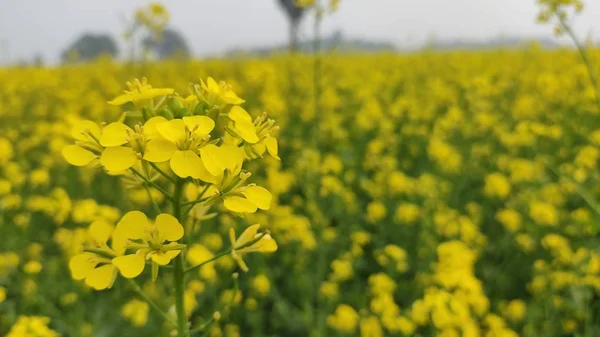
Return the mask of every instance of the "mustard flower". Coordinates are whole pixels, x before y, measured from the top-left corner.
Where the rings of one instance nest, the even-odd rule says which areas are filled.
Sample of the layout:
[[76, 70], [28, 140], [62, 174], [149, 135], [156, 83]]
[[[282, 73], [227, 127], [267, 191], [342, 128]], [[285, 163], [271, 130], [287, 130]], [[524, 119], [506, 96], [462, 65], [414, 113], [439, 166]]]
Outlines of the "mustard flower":
[[211, 132], [215, 125], [214, 121], [206, 116], [193, 116], [155, 123], [158, 136], [147, 143], [143, 159], [152, 162], [169, 162], [170, 166], [174, 173], [183, 178], [190, 177], [212, 183], [216, 182], [225, 169], [233, 170], [241, 166], [243, 159], [243, 155], [240, 149], [230, 145], [217, 146], [209, 142]]
[[247, 111], [243, 108], [239, 106], [234, 106], [229, 111], [228, 116], [231, 121], [230, 125], [226, 129], [228, 133], [239, 140], [244, 142], [244, 149], [247, 156], [252, 159], [262, 157], [266, 151], [274, 158], [279, 160], [278, 153], [278, 143], [275, 137], [273, 137], [274, 132], [278, 130], [278, 126], [275, 126], [275, 121], [267, 118], [267, 114], [265, 113], [253, 120]]
[[230, 228], [229, 236], [232, 246], [232, 256], [239, 266], [244, 271], [248, 271], [249, 269], [243, 259], [244, 254], [256, 252], [261, 253], [268, 253], [275, 252], [278, 247], [274, 239], [268, 234], [257, 234], [260, 227], [259, 223], [249, 227], [236, 239], [234, 228]]
[[135, 79], [133, 83], [129, 82], [125, 83], [130, 90], [124, 90], [123, 94], [118, 96], [112, 100], [107, 102], [108, 104], [115, 105], [122, 105], [131, 102], [135, 104], [138, 107], [151, 104], [153, 98], [170, 95], [174, 93], [174, 89], [168, 88], [153, 88], [148, 83], [147, 79], [145, 77], [141, 80]]
[[157, 278], [158, 266], [165, 266], [174, 258], [181, 253], [181, 249], [185, 246], [175, 243], [184, 236], [184, 231], [183, 227], [176, 218], [169, 214], [163, 213], [158, 215], [154, 223], [150, 222], [144, 213], [137, 211], [131, 211], [124, 215], [120, 222], [117, 224], [116, 231], [128, 240], [127, 247], [135, 250], [135, 253], [115, 257], [112, 262], [119, 270], [122, 276], [128, 278], [132, 278], [136, 277], [142, 273], [146, 264], [146, 260], [152, 260], [153, 266], [153, 278]]
[[197, 91], [200, 99], [210, 106], [222, 107], [228, 105], [239, 105], [245, 102], [244, 100], [238, 97], [229, 84], [223, 81], [217, 83], [212, 77], [208, 77], [206, 82], [200, 79], [201, 85], [196, 87], [196, 91]]
[[[125, 251], [126, 238], [120, 235], [118, 231], [113, 230], [113, 226], [102, 220], [99, 220], [92, 223], [87, 231], [91, 239], [91, 246], [85, 251], [74, 256], [69, 262], [69, 266], [73, 279], [78, 280], [84, 280], [87, 285], [97, 290], [111, 288], [117, 276], [117, 268], [112, 261], [114, 257], [122, 255]], [[110, 238], [112, 240], [110, 248], [107, 243]]]

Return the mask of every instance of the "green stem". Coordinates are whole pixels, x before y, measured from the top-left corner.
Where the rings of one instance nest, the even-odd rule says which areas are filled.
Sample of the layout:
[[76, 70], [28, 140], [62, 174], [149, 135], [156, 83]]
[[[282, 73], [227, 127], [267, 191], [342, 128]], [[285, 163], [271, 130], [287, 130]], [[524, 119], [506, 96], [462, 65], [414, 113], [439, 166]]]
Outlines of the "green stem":
[[[231, 253], [234, 249], [233, 245], [232, 247], [231, 247], [227, 250], [220, 253], [219, 253], [212, 258], [201, 263], [197, 265], [190, 267], [185, 270], [185, 273], [187, 273], [197, 269], [201, 267], [206, 264], [216, 260], [222, 257]], [[262, 239], [265, 235], [269, 234], [269, 232], [267, 231], [262, 233], [257, 236], [252, 240], [246, 243], [245, 244], [235, 248], [235, 250], [239, 251], [243, 249], [251, 246], [255, 244]]]
[[176, 322], [162, 310], [160, 308], [143, 290], [133, 279], [128, 279], [129, 282], [132, 287], [137, 294], [141, 297], [154, 309], [167, 321], [175, 326], [177, 326]]
[[161, 169], [155, 163], [151, 162], [148, 163], [155, 169], [155, 170], [172, 183], [176, 183], [175, 179], [170, 176]]
[[231, 253], [232, 249], [231, 248], [226, 251], [224, 251], [207, 260], [203, 262], [193, 266], [186, 269], [185, 268], [185, 273], [187, 273], [191, 272], [200, 268], [204, 265], [214, 261], [218, 259]]
[[149, 180], [143, 175], [140, 172], [133, 168], [129, 169], [136, 175], [142, 179], [145, 183], [155, 188], [160, 192], [168, 199], [173, 202], [174, 202], [174, 197], [170, 195], [167, 191], [157, 184]]
[[[187, 337], [188, 335], [187, 319], [185, 309], [184, 297], [185, 277], [185, 271], [183, 254], [180, 254], [175, 258], [174, 271], [175, 295], [177, 319], [177, 325], [178, 337]], [[179, 179], [176, 183], [175, 187], [175, 191], [173, 199], [173, 209], [174, 215], [180, 222], [182, 221], [181, 202], [182, 196], [183, 180]]]
[[161, 211], [159, 206], [156, 202], [152, 196], [150, 189], [151, 188], [147, 185], [145, 185], [145, 190], [146, 188], [147, 195], [150, 200], [157, 215], [161, 214]]
[[184, 202], [180, 205], [185, 206], [191, 205], [193, 206], [198, 203], [203, 202], [209, 199], [211, 197], [208, 197], [204, 198], [200, 198], [190, 201]]
[[595, 96], [597, 107], [600, 112], [600, 88], [597, 75], [594, 68], [590, 57], [587, 49], [578, 39], [575, 33], [571, 27], [566, 21], [562, 15], [558, 15], [561, 27], [569, 36], [575, 44], [581, 58], [583, 62], [586, 67], [589, 78], [595, 90]]
[[206, 332], [201, 336], [204, 336], [209, 330], [212, 325], [217, 321], [213, 318], [210, 319], [210, 320], [198, 327], [191, 330], [190, 331], [190, 335], [192, 335], [199, 332]]

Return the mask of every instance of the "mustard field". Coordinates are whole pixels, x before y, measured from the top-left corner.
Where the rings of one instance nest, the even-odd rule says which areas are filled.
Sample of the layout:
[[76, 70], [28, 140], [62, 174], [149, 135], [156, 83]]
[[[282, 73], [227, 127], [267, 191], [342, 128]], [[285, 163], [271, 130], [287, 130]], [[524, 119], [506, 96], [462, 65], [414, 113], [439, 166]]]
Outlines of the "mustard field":
[[[544, 51], [534, 46], [512, 51], [461, 52], [358, 56], [322, 55], [130, 64], [101, 60], [90, 64], [42, 68], [0, 68], [0, 336], [15, 337], [211, 336], [218, 337], [442, 336], [446, 337], [599, 336], [600, 326], [600, 170], [600, 114], [585, 66], [573, 50]], [[600, 53], [591, 50], [592, 59], [598, 64]]]

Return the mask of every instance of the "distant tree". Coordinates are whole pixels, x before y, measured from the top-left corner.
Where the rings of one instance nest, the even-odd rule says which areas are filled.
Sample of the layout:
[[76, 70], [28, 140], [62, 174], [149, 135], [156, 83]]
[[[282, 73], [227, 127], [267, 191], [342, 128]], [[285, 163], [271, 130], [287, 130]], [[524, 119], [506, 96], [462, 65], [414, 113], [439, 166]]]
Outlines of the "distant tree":
[[110, 35], [106, 34], [95, 34], [85, 33], [79, 37], [76, 41], [63, 51], [61, 57], [63, 62], [78, 61], [87, 61], [95, 59], [102, 55], [111, 55], [114, 59], [118, 54], [118, 48], [116, 43]]
[[37, 67], [42, 67], [44, 64], [44, 59], [42, 55], [43, 54], [38, 53], [36, 54], [35, 55], [32, 64]]
[[296, 51], [298, 47], [298, 34], [300, 23], [305, 12], [304, 8], [298, 7], [296, 4], [296, 0], [277, 0], [277, 1], [284, 11], [288, 19], [289, 23], [289, 47], [292, 52]]
[[174, 57], [181, 57], [186, 58], [190, 56], [190, 51], [185, 39], [181, 33], [171, 28], [167, 28], [162, 31], [161, 38], [157, 40], [151, 36], [146, 37], [142, 42], [144, 48], [155, 53], [159, 59], [164, 59]]

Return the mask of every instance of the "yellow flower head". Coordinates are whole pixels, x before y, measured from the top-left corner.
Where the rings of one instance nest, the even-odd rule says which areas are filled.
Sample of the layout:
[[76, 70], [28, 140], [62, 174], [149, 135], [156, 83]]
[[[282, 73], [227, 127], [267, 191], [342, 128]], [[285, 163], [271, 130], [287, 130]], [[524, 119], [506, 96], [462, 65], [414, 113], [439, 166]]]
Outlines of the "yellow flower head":
[[[117, 267], [111, 262], [114, 257], [121, 255], [125, 252], [125, 245], [126, 239], [114, 230], [114, 226], [102, 220], [99, 220], [92, 223], [88, 230], [91, 244], [81, 253], [74, 256], [69, 262], [69, 266], [73, 279], [78, 280], [85, 280], [85, 284], [97, 290], [100, 290], [112, 287], [117, 275]], [[112, 241], [110, 248], [107, 243], [110, 238]]]
[[76, 140], [76, 144], [66, 146], [62, 151], [63, 157], [71, 164], [77, 166], [85, 166], [92, 165], [99, 162], [107, 171], [114, 173], [124, 171], [134, 166], [138, 160], [138, 155], [143, 149], [143, 144], [140, 144], [141, 134], [141, 129], [134, 130], [122, 123], [118, 122], [111, 123], [102, 128], [95, 123], [90, 121], [84, 121], [74, 126], [72, 133], [73, 138]]
[[122, 105], [130, 102], [134, 103], [137, 107], [141, 107], [147, 105], [151, 106], [154, 98], [170, 95], [174, 93], [174, 89], [168, 88], [152, 88], [152, 86], [148, 84], [146, 78], [142, 78], [142, 80], [135, 79], [132, 84], [130, 81], [126, 83], [129, 89], [130, 90], [124, 90], [123, 94], [108, 102], [108, 104], [115, 105]]
[[211, 107], [215, 106], [221, 108], [227, 105], [239, 105], [245, 102], [244, 100], [238, 97], [229, 84], [223, 81], [217, 83], [212, 77], [208, 77], [206, 82], [200, 79], [201, 85], [193, 87], [201, 100], [202, 100]]
[[143, 272], [146, 260], [152, 260], [155, 269], [153, 269], [153, 278], [156, 278], [158, 265], [165, 266], [174, 258], [179, 254], [184, 246], [175, 242], [184, 236], [184, 231], [183, 227], [176, 218], [169, 214], [163, 213], [158, 215], [154, 224], [148, 220], [145, 214], [139, 211], [131, 211], [124, 215], [120, 222], [117, 225], [116, 232], [118, 232], [124, 237], [128, 239], [128, 243], [127, 247], [137, 251], [134, 253], [116, 257], [111, 261], [117, 267], [123, 276], [127, 278], [133, 278], [139, 275]]
[[183, 178], [190, 177], [212, 183], [218, 182], [220, 177], [226, 169], [233, 171], [241, 169], [243, 158], [242, 150], [234, 146], [225, 144], [220, 146], [210, 143], [210, 134], [216, 123], [208, 116], [189, 116], [182, 119], [175, 119], [168, 121], [161, 117], [155, 117], [149, 120], [146, 125], [151, 122], [152, 128], [156, 129], [156, 137], [147, 142], [143, 159], [150, 162], [160, 163], [168, 161], [171, 168], [176, 175]]
[[264, 234], [257, 234], [260, 227], [259, 223], [249, 227], [236, 239], [234, 228], [231, 228], [229, 234], [232, 247], [232, 255], [240, 267], [244, 271], [248, 271], [249, 269], [242, 258], [243, 254], [256, 252], [263, 253], [268, 253], [275, 252], [278, 248], [277, 244], [273, 238], [268, 233]]
[[246, 110], [238, 106], [233, 106], [228, 115], [232, 123], [226, 129], [230, 135], [244, 143], [244, 150], [249, 159], [261, 158], [266, 151], [271, 157], [280, 160], [278, 156], [278, 143], [276, 139], [273, 135], [279, 128], [273, 119], [269, 119], [266, 112], [253, 121], [251, 117]]

